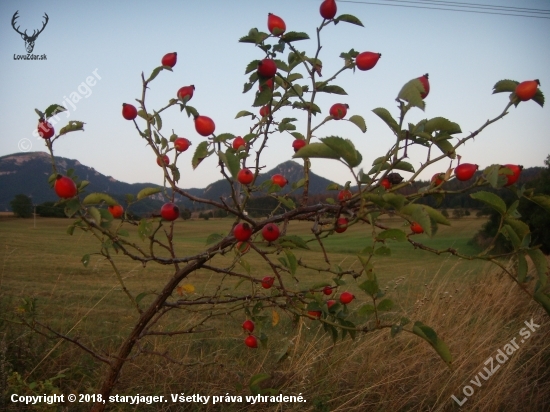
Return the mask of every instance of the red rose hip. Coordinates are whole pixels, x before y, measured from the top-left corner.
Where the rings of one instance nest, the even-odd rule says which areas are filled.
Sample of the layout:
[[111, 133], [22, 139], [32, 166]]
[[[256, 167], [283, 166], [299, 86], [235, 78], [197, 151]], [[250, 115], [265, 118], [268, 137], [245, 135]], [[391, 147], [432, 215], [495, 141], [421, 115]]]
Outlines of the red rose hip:
[[77, 188], [75, 182], [71, 178], [58, 174], [54, 186], [54, 190], [59, 197], [66, 199], [74, 197], [77, 193]]

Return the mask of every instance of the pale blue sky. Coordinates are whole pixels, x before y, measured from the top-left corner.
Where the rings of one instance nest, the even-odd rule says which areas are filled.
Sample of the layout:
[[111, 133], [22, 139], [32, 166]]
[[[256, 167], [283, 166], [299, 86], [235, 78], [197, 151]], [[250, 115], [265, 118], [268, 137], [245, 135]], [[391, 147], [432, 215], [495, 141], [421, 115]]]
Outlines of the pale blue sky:
[[[216, 121], [216, 133], [247, 134], [249, 119], [233, 119], [239, 110], [258, 111], [251, 107], [254, 93], [242, 94], [245, 67], [251, 60], [263, 58], [262, 52], [251, 45], [237, 42], [253, 26], [265, 31], [268, 11], [280, 16], [287, 22], [287, 30], [307, 32], [312, 38], [321, 20], [318, 0], [238, 1], [215, 0], [136, 2], [13, 1], [3, 0], [0, 4], [0, 111], [2, 115], [2, 136], [0, 140], [0, 156], [17, 152], [20, 139], [30, 138], [33, 150], [45, 150], [43, 140], [31, 136], [38, 120], [33, 108], [44, 109], [49, 103], [59, 103], [73, 92], [95, 71], [102, 78], [89, 90], [80, 87], [82, 98], [68, 119], [84, 121], [86, 131], [63, 137], [56, 145], [56, 155], [75, 159], [105, 174], [126, 182], [162, 182], [162, 173], [152, 152], [137, 134], [131, 122], [125, 121], [120, 114], [122, 102], [132, 103], [141, 93], [140, 72], [150, 73], [166, 52], [178, 51], [178, 62], [173, 73], [164, 72], [152, 83], [148, 108], [159, 107], [173, 97], [181, 86], [195, 84], [196, 90], [191, 105]], [[539, 78], [546, 96], [550, 96], [550, 19], [540, 19], [338, 2], [338, 14], [352, 14], [363, 20], [364, 28], [342, 23], [322, 31], [324, 75], [331, 75], [342, 63], [339, 54], [350, 49], [383, 53], [377, 66], [369, 72], [345, 72], [336, 83], [348, 90], [348, 96], [327, 95], [317, 101], [323, 112], [317, 119], [322, 120], [334, 102], [350, 104], [349, 115], [360, 114], [367, 120], [368, 132], [364, 135], [351, 123], [333, 121], [319, 132], [317, 137], [336, 135], [352, 139], [364, 158], [362, 167], [369, 169], [373, 160], [393, 143], [392, 134], [370, 110], [382, 106], [397, 115], [395, 96], [406, 81], [429, 72], [431, 87], [425, 112], [410, 111], [409, 121], [442, 116], [459, 123], [465, 133], [477, 129], [483, 122], [501, 112], [507, 101], [507, 94], [491, 95], [493, 84], [500, 79], [528, 80]], [[460, 151], [464, 161], [486, 166], [492, 163], [515, 163], [540, 167], [550, 151], [550, 114], [533, 102], [522, 104]], [[194, 172], [190, 165], [193, 150], [204, 138], [196, 133], [191, 119], [174, 107], [164, 118], [164, 128], [191, 140], [194, 146], [178, 161], [182, 175], [181, 187], [203, 187], [219, 178], [215, 159], [208, 159]], [[47, 61], [14, 61], [13, 54], [25, 54], [24, 42], [11, 26], [11, 18], [17, 9], [19, 13], [18, 25], [30, 32], [40, 27], [44, 11], [50, 16], [48, 27], [38, 36], [33, 54], [47, 54]], [[282, 134], [273, 136], [263, 162], [267, 170], [292, 157], [292, 136]], [[313, 160], [313, 172], [341, 183], [350, 180], [349, 172], [335, 162]], [[478, 3], [550, 10], [550, 0], [502, 1], [479, 0]], [[312, 52], [315, 42], [311, 40], [295, 43], [297, 47]], [[447, 162], [427, 171], [422, 177], [427, 178], [449, 166]], [[421, 151], [413, 151], [410, 160], [417, 167], [423, 159]], [[299, 119], [298, 132], [305, 125], [303, 112], [291, 114]]]

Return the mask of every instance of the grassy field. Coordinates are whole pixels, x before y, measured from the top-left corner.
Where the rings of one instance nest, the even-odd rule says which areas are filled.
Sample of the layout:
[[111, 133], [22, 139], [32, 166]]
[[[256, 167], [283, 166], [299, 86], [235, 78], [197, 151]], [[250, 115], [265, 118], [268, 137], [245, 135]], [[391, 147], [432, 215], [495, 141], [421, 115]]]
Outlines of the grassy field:
[[[451, 395], [463, 399], [462, 388], [482, 369], [484, 361], [517, 334], [524, 321], [534, 318], [541, 327], [517, 354], [476, 391], [460, 410], [495, 410], [536, 411], [550, 404], [549, 348], [550, 326], [546, 315], [506, 278], [486, 264], [417, 250], [407, 243], [390, 242], [391, 256], [377, 257], [374, 267], [381, 286], [397, 304], [393, 312], [431, 325], [448, 344], [454, 357], [453, 369], [447, 368], [428, 344], [409, 334], [401, 334], [392, 340], [385, 330], [334, 343], [313, 320], [296, 321], [281, 314], [281, 322], [274, 327], [269, 319], [261, 329], [269, 336], [268, 348], [252, 351], [242, 345], [244, 336], [240, 326], [245, 317], [242, 311], [231, 313], [208, 324], [206, 333], [170, 337], [149, 337], [144, 342], [144, 355], [128, 362], [114, 392], [127, 395], [142, 394], [199, 393], [203, 395], [247, 394], [250, 376], [265, 372], [271, 377], [261, 384], [287, 394], [301, 394], [308, 400], [306, 404], [267, 405], [225, 404], [203, 406], [145, 405], [138, 410], [241, 410], [374, 411], [459, 410]], [[29, 333], [23, 326], [9, 322], [24, 299], [36, 299], [36, 319], [102, 353], [115, 350], [137, 318], [109, 263], [93, 254], [87, 268], [80, 263], [81, 256], [98, 251], [97, 241], [88, 234], [77, 231], [71, 237], [64, 232], [70, 221], [65, 219], [38, 219], [34, 228], [32, 220], [0, 218], [0, 244], [3, 250], [0, 277], [0, 370], [0, 387], [7, 382], [8, 371], [19, 371], [31, 382], [42, 382], [62, 371], [66, 376], [54, 382], [63, 392], [94, 393], [104, 371], [102, 364], [69, 343]], [[114, 256], [125, 284], [132, 295], [160, 290], [172, 273], [169, 267], [149, 264], [145, 267], [122, 256]], [[232, 222], [227, 219], [213, 219], [206, 221], [178, 221], [174, 239], [179, 256], [192, 255], [203, 250], [209, 233], [226, 233]], [[343, 268], [360, 267], [355, 255], [369, 244], [366, 226], [355, 225], [344, 234], [327, 238], [325, 246], [333, 264]], [[455, 248], [463, 253], [476, 253], [468, 242], [483, 223], [481, 219], [464, 218], [453, 222], [452, 227], [441, 227], [435, 237], [418, 236], [418, 240], [435, 249]], [[213, 290], [221, 281], [220, 274], [199, 270], [184, 282], [194, 285], [196, 295]], [[331, 278], [312, 269], [299, 271], [299, 284], [289, 276], [284, 279], [289, 289], [302, 290]], [[178, 311], [167, 316], [160, 325], [167, 330], [183, 329], [202, 314]], [[314, 267], [326, 267], [317, 243], [311, 243], [311, 251], [296, 251], [296, 256]], [[269, 272], [266, 263], [252, 251], [244, 256], [254, 269], [252, 275], [260, 279]], [[359, 296], [351, 308], [361, 306], [366, 297], [351, 278], [345, 288]], [[308, 236], [310, 226], [300, 223], [289, 226], [288, 233]], [[238, 285], [234, 279], [224, 279], [222, 285], [232, 291]], [[136, 410], [132, 406], [118, 404], [112, 410]], [[288, 348], [289, 358], [278, 362], [279, 354]], [[135, 228], [130, 228], [130, 240], [139, 241]], [[10, 382], [10, 387], [30, 391], [27, 386]], [[219, 265], [230, 261], [230, 256], [215, 259]], [[142, 305], [150, 301], [152, 295], [143, 298]], [[236, 292], [246, 292], [244, 284]]]

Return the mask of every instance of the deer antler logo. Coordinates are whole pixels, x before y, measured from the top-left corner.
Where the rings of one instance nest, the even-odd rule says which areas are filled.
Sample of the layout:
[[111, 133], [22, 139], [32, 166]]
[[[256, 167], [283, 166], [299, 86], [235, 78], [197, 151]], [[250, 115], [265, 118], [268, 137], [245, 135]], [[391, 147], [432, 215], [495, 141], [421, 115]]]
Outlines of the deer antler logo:
[[34, 30], [31, 36], [27, 35], [27, 30], [24, 32], [19, 31], [19, 26], [15, 27], [16, 21], [18, 17], [18, 11], [16, 11], [12, 18], [12, 26], [17, 33], [19, 33], [25, 42], [25, 46], [28, 53], [32, 53], [34, 48], [35, 41], [39, 34], [43, 31], [47, 24], [49, 20], [48, 14], [44, 13], [45, 23], [44, 21], [43, 26], [39, 31]]

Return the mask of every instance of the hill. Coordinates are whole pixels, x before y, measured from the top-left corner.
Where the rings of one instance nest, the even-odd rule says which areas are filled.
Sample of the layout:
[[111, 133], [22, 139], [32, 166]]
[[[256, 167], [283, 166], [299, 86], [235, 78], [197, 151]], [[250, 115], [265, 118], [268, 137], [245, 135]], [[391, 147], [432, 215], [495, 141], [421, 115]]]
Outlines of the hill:
[[[3, 189], [0, 193], [0, 211], [10, 211], [9, 202], [18, 194], [24, 194], [32, 198], [34, 205], [50, 201], [56, 202], [58, 198], [48, 184], [48, 177], [52, 174], [52, 169], [49, 155], [44, 152], [29, 152], [9, 155], [0, 157], [0, 185]], [[80, 179], [90, 181], [89, 187], [85, 188], [87, 192], [102, 192], [107, 193], [123, 203], [125, 194], [137, 194], [142, 188], [158, 186], [150, 183], [141, 183], [131, 184], [119, 181], [110, 176], [105, 176], [91, 167], [81, 164], [78, 160], [56, 157], [56, 163], [61, 174], [72, 168]], [[303, 166], [293, 161], [287, 161], [260, 175], [258, 179], [258, 185], [269, 179], [275, 174], [283, 174], [289, 182], [296, 182], [303, 176]], [[219, 180], [204, 188], [185, 189], [194, 196], [212, 200], [230, 197], [231, 191], [228, 181]], [[164, 200], [160, 194], [144, 201], [138, 202], [133, 208], [134, 213], [142, 215], [159, 209]], [[326, 187], [332, 182], [311, 172], [310, 181], [310, 193], [314, 195], [326, 193]], [[193, 210], [198, 206], [187, 199], [179, 198], [178, 203], [183, 207]], [[288, 186], [282, 192], [288, 192]]]

